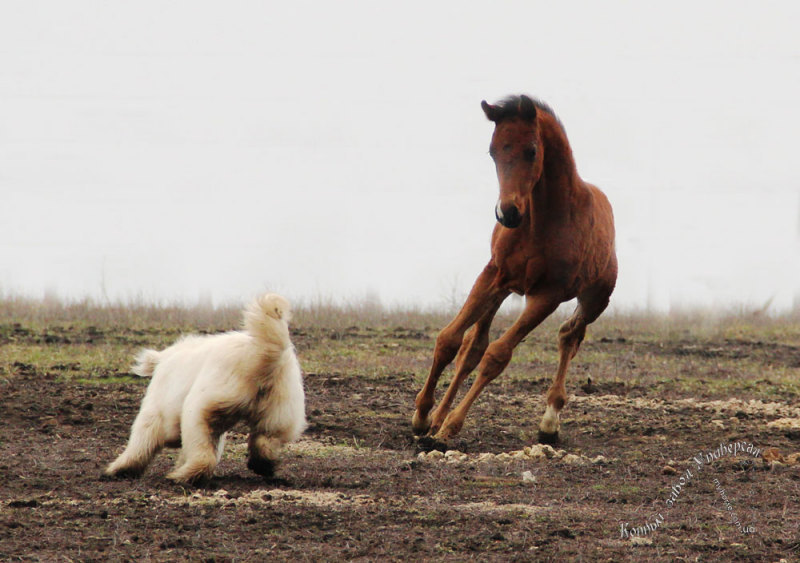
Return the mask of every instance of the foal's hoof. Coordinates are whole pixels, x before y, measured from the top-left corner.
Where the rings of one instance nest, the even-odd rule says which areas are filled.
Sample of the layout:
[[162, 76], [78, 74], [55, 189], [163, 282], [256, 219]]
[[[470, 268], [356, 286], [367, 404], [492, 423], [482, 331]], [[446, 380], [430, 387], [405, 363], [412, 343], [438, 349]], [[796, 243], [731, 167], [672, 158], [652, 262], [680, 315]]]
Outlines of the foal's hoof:
[[248, 461], [247, 467], [257, 474], [267, 478], [273, 478], [276, 464], [275, 461], [265, 458], [257, 458], [251, 457]]
[[446, 443], [436, 439], [430, 436], [420, 436], [417, 441], [417, 446], [420, 451], [430, 452], [436, 450], [443, 452], [447, 451], [448, 448]]
[[420, 417], [419, 411], [415, 411], [412, 420], [412, 428], [414, 433], [418, 436], [423, 436], [428, 433], [430, 429], [431, 421], [430, 416]]
[[538, 436], [538, 442], [544, 444], [554, 445], [558, 443], [559, 435], [558, 431], [554, 432], [545, 432], [539, 429]]

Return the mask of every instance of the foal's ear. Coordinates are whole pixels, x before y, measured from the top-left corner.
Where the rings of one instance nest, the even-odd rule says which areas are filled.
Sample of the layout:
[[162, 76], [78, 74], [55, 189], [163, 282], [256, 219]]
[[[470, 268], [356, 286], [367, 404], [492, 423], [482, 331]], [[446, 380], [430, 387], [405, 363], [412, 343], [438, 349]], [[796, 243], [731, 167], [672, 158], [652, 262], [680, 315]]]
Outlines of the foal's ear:
[[482, 108], [488, 120], [495, 122], [497, 121], [498, 113], [498, 107], [488, 104], [484, 99], [481, 103]]

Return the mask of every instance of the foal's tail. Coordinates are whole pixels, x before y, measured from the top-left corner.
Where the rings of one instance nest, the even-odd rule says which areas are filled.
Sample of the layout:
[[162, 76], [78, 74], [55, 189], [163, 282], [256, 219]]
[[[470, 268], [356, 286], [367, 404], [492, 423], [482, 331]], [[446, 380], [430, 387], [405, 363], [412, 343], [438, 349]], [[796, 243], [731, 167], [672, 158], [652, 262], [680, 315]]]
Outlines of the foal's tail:
[[160, 352], [150, 349], [142, 349], [136, 357], [136, 362], [132, 369], [133, 373], [141, 377], [152, 377], [155, 369], [160, 359]]
[[247, 333], [259, 342], [263, 347], [263, 351], [271, 361], [277, 360], [285, 350], [292, 349], [288, 325], [291, 315], [290, 306], [287, 300], [278, 294], [267, 294], [258, 298], [249, 305], [244, 311], [244, 327]]

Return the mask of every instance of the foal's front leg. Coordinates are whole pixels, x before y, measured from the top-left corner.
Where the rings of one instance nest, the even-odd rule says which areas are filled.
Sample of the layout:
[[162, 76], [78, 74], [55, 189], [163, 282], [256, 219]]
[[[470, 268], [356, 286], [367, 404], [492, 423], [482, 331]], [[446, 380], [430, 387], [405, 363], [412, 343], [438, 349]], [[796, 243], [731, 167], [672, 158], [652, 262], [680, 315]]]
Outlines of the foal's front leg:
[[543, 294], [526, 297], [526, 305], [524, 311], [511, 327], [498, 339], [490, 344], [483, 356], [478, 367], [478, 373], [472, 386], [457, 407], [446, 418], [441, 428], [436, 435], [435, 439], [443, 442], [455, 435], [460, 431], [467, 413], [470, 407], [480, 394], [486, 385], [499, 375], [505, 368], [511, 359], [514, 349], [530, 331], [538, 325], [558, 307], [560, 300], [555, 295]]
[[456, 364], [455, 373], [442, 399], [431, 415], [431, 423], [429, 434], [433, 435], [437, 433], [449, 412], [460, 386], [465, 379], [475, 368], [479, 363], [489, 345], [489, 333], [492, 322], [503, 300], [499, 298], [497, 304], [488, 311], [467, 333], [456, 357]]
[[432, 366], [423, 388], [417, 395], [415, 403], [416, 408], [412, 421], [412, 426], [415, 433], [419, 435], [427, 433], [431, 426], [431, 419], [429, 413], [435, 402], [434, 395], [439, 378], [446, 367], [454, 358], [462, 344], [466, 330], [495, 307], [498, 300], [502, 302], [507, 293], [497, 288], [494, 283], [498, 269], [491, 263], [484, 268], [476, 280], [464, 305], [456, 317], [437, 336]]

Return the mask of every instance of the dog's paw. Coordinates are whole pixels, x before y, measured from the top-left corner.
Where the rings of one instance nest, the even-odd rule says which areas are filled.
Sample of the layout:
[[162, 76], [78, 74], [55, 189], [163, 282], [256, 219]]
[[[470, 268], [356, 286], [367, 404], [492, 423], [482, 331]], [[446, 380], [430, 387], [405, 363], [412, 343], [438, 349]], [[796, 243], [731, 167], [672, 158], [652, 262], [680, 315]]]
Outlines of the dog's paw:
[[110, 466], [105, 469], [101, 475], [102, 478], [106, 480], [119, 479], [135, 479], [141, 477], [144, 472], [144, 468], [136, 467], [131, 467], [113, 468]]
[[273, 477], [275, 472], [276, 462], [267, 458], [255, 457], [250, 457], [247, 466], [249, 469], [257, 474], [269, 479]]

